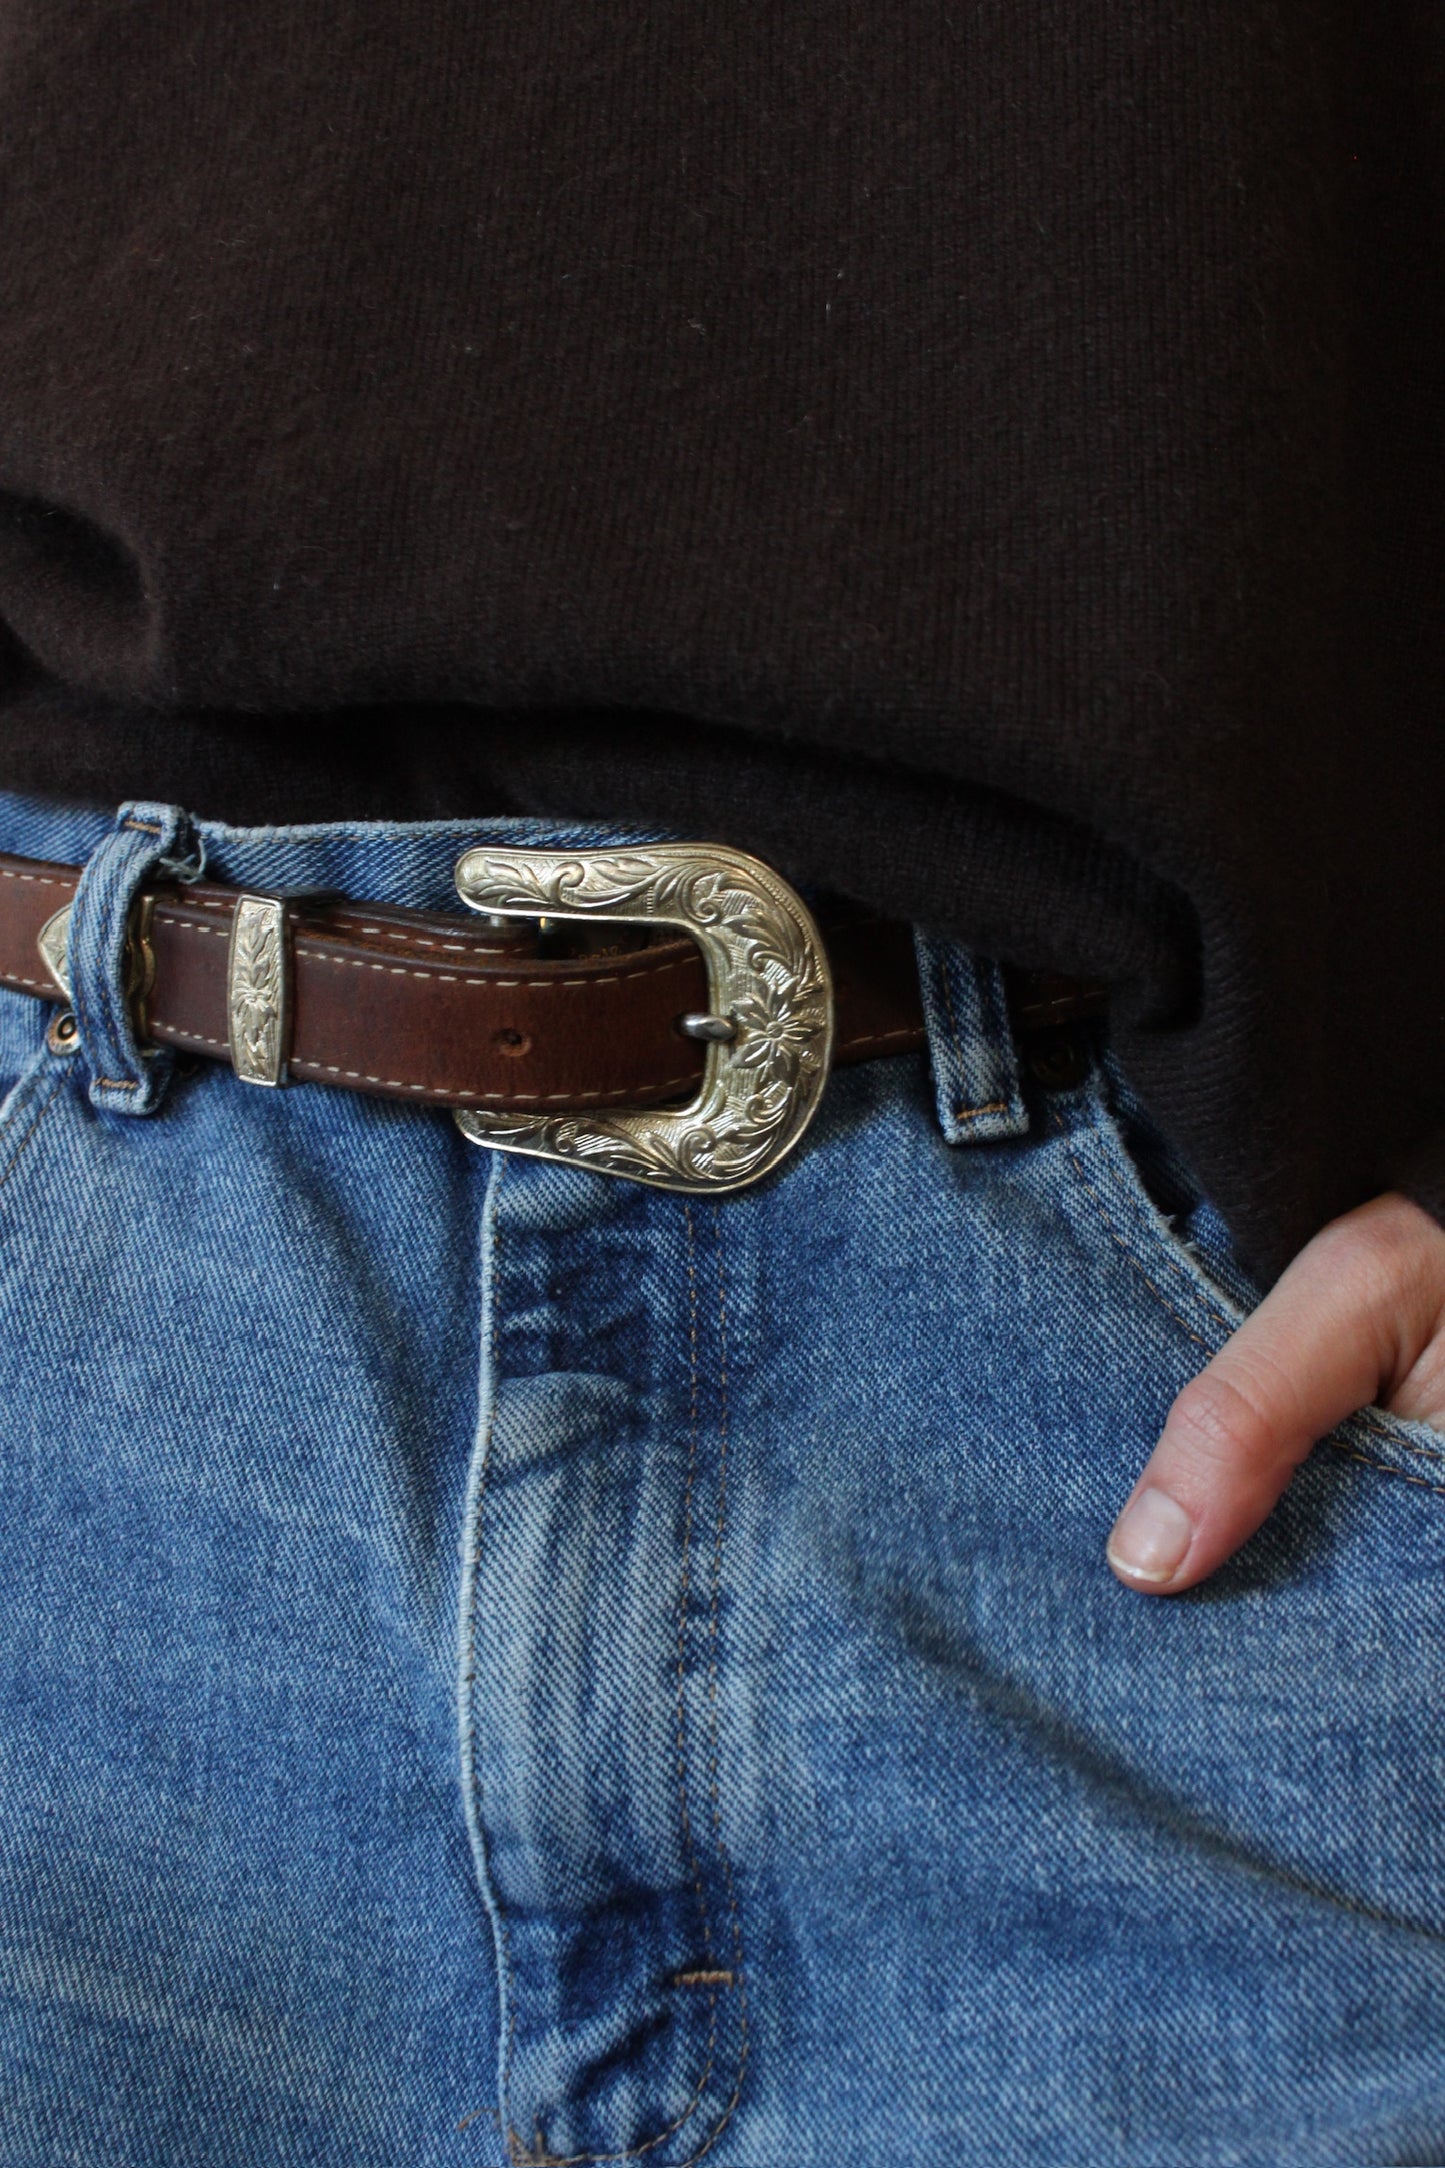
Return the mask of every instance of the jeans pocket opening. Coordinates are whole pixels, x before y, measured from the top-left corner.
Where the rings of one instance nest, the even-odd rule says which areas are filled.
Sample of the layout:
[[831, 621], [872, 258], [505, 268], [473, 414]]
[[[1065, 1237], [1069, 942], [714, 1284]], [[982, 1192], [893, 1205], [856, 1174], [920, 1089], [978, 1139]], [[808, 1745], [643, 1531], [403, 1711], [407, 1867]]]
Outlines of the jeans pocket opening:
[[1128, 1083], [1110, 1052], [1102, 1028], [1091, 1034], [1089, 1071], [1076, 1088], [1046, 1100], [1041, 1130], [1065, 1142], [1077, 1180], [1114, 1241], [1128, 1254], [1136, 1271], [1190, 1339], [1212, 1355], [1262, 1297], [1237, 1257], [1225, 1224]]
[[[1213, 1335], [1221, 1346], [1265, 1295], [1236, 1255], [1227, 1224], [1138, 1097], [1105, 1043], [1100, 1042], [1094, 1071], [1085, 1087], [1096, 1165], [1105, 1171], [1143, 1269], [1155, 1263], [1169, 1270], [1169, 1294], [1177, 1299], [1185, 1277], [1209, 1313]], [[1349, 1415], [1319, 1442], [1355, 1462], [1445, 1496], [1445, 1432], [1372, 1404]]]

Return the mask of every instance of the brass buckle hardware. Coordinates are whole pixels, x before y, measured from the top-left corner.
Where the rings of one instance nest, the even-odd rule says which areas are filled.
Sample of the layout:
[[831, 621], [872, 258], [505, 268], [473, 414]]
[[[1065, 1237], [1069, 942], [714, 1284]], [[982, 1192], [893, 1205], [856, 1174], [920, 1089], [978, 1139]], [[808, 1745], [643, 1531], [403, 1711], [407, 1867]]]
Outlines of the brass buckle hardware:
[[832, 985], [826, 952], [810, 912], [789, 885], [759, 860], [723, 845], [664, 843], [609, 851], [475, 847], [458, 860], [455, 885], [468, 907], [493, 917], [665, 923], [689, 933], [704, 954], [709, 990], [707, 1022], [705, 1064], [698, 1096], [683, 1108], [552, 1114], [458, 1110], [454, 1119], [471, 1141], [683, 1192], [721, 1192], [742, 1188], [767, 1174], [798, 1143], [817, 1108], [828, 1073], [834, 1034]]

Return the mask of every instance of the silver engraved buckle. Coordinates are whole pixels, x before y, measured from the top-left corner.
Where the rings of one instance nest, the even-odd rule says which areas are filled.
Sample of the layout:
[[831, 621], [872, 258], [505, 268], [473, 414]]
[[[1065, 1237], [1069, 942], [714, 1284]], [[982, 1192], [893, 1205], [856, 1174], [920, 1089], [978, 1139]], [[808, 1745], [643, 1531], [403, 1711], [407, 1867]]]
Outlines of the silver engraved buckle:
[[465, 852], [456, 866], [456, 885], [465, 904], [479, 912], [507, 918], [663, 923], [686, 931], [703, 951], [709, 987], [709, 1014], [683, 1020], [708, 1050], [698, 1096], [685, 1107], [543, 1114], [458, 1109], [454, 1119], [471, 1141], [683, 1192], [721, 1192], [742, 1188], [770, 1172], [799, 1141], [817, 1108], [828, 1074], [834, 1035], [832, 981], [825, 949], [812, 915], [787, 882], [752, 856], [722, 845], [664, 843], [620, 849], [576, 850], [476, 847]]

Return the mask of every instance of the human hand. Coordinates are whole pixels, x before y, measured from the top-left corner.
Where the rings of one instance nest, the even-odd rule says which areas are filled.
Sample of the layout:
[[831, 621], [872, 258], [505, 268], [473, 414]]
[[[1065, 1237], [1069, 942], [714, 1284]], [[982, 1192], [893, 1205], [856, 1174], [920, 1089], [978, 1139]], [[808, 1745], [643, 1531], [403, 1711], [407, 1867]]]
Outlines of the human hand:
[[1445, 1429], [1445, 1231], [1424, 1209], [1391, 1191], [1328, 1224], [1309, 1242], [1215, 1358], [1175, 1397], [1158, 1444], [1112, 1530], [1107, 1555], [1116, 1575], [1132, 1588], [1154, 1594], [1181, 1593], [1213, 1573], [1261, 1524], [1316, 1441], [1357, 1409], [1373, 1402], [1403, 1417]]

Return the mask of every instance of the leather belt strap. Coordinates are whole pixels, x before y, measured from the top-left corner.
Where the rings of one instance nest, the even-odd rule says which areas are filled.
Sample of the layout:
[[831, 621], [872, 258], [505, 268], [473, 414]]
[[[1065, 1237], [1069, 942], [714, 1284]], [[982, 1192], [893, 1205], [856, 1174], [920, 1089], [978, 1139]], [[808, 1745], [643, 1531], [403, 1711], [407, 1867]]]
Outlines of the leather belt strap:
[[[534, 929], [308, 896], [287, 904], [291, 973], [289, 1074], [374, 1095], [463, 1107], [566, 1112], [685, 1102], [696, 1092], [706, 1049], [678, 1029], [681, 1016], [707, 1009], [708, 987], [701, 952], [686, 936], [601, 954], [548, 956]], [[242, 892], [214, 884], [158, 885], [142, 920], [147, 956], [137, 1021], [139, 1037], [229, 1061], [228, 978], [232, 922]], [[835, 1060], [844, 1063], [920, 1048], [925, 1032], [910, 928], [854, 913], [822, 925], [837, 990]], [[74, 898], [81, 868], [0, 855], [0, 983], [60, 1002], [37, 945], [42, 927]], [[1014, 981], [1015, 1014], [1024, 1022], [1030, 983], [1039, 988], [1040, 1020], [1051, 1024], [1102, 1008], [1104, 988], [1052, 978]]]

